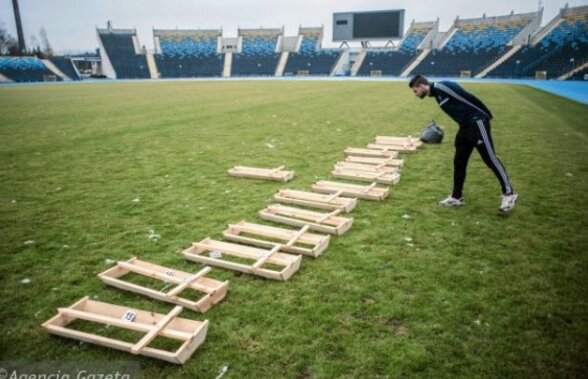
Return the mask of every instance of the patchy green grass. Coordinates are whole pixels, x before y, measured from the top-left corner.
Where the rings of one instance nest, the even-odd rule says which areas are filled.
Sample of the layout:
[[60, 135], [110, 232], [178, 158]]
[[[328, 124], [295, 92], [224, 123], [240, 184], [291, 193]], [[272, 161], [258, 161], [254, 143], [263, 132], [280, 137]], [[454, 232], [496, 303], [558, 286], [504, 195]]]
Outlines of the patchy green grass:
[[[468, 205], [460, 209], [440, 209], [435, 203], [451, 191], [454, 124], [430, 101], [415, 100], [404, 83], [347, 82], [168, 82], [34, 86], [0, 89], [0, 358], [4, 360], [139, 360], [145, 377], [215, 377], [223, 365], [229, 368], [224, 378], [443, 377], [579, 377], [588, 373], [588, 238], [588, 190], [587, 107], [525, 87], [493, 84], [467, 84], [494, 112], [493, 133], [498, 151], [521, 198], [510, 217], [497, 216], [500, 185], [474, 152], [465, 189]], [[214, 268], [211, 277], [231, 281], [226, 299], [203, 316], [185, 310], [181, 316], [211, 322], [206, 342], [183, 367], [52, 336], [43, 331], [39, 324], [85, 295], [103, 301], [166, 313], [172, 306], [102, 285], [96, 275], [111, 266], [105, 260], [126, 260], [132, 256], [195, 273], [201, 266], [181, 259], [180, 250], [208, 236], [220, 239], [226, 224], [242, 220], [263, 223], [256, 215], [280, 187], [308, 190], [316, 179], [326, 179], [347, 146], [365, 146], [376, 135], [415, 135], [434, 117], [448, 132], [444, 143], [407, 156], [401, 182], [384, 203], [362, 201], [352, 213], [354, 225], [347, 234], [332, 239], [329, 249], [318, 259], [304, 258], [300, 270], [285, 284]], [[284, 184], [229, 178], [225, 170], [236, 164], [275, 167], [283, 164], [297, 172], [294, 181]], [[151, 229], [162, 237], [155, 242], [147, 239]]]

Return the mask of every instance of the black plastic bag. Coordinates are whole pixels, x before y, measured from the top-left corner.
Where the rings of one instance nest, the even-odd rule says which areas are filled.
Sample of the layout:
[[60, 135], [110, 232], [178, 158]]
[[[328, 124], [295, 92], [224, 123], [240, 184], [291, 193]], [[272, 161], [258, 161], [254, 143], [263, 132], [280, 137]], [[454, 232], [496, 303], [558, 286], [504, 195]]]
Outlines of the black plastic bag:
[[434, 120], [433, 120], [431, 124], [426, 127], [423, 131], [421, 135], [420, 140], [426, 143], [441, 143], [443, 139], [444, 135], [444, 131], [438, 126]]

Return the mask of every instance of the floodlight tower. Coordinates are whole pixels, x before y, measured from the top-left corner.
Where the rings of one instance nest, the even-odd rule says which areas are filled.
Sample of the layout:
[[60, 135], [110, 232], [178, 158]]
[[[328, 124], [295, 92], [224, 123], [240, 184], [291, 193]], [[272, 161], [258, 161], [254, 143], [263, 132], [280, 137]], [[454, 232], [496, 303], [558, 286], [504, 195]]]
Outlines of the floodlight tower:
[[13, 8], [15, 17], [16, 29], [17, 27], [18, 45], [19, 51], [23, 52], [24, 51], [26, 50], [26, 46], [23, 31], [22, 25], [19, 8], [18, 1], [19, 0], [12, 0]]

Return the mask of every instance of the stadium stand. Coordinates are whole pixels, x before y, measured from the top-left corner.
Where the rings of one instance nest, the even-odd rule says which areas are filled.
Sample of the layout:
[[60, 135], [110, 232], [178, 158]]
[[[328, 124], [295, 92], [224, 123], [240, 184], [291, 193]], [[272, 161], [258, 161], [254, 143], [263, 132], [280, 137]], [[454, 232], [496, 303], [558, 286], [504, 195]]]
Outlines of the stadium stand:
[[100, 45], [101, 43], [101, 52], [104, 52], [113, 69], [117, 79], [142, 79], [151, 77], [146, 56], [141, 50], [136, 33], [135, 29], [118, 29], [108, 28], [106, 29], [97, 29]]
[[537, 13], [522, 14], [463, 20], [457, 19], [452, 27], [447, 33], [447, 39], [440, 44], [439, 49], [435, 49], [411, 72], [415, 74], [424, 74], [432, 76], [475, 76], [507, 52], [511, 48], [512, 40], [525, 29], [537, 15]]
[[32, 57], [13, 57], [15, 58], [0, 57], [0, 74], [9, 79], [15, 82], [31, 82], [54, 81], [61, 81], [62, 79], [49, 70], [39, 59]]
[[54, 56], [49, 59], [62, 73], [72, 80], [79, 80], [81, 79], [76, 70], [70, 57], [64, 56]]
[[323, 36], [323, 28], [301, 28], [299, 30], [298, 36], [301, 40], [299, 51], [290, 53], [286, 65], [284, 72], [284, 76], [303, 75], [330, 75], [335, 64], [340, 55], [340, 51], [336, 50], [321, 50], [321, 43]]
[[283, 34], [283, 29], [239, 29], [238, 35], [242, 42], [241, 52], [233, 54], [233, 58], [231, 72], [231, 76], [274, 76], [280, 56], [278, 52], [278, 41]]
[[155, 56], [155, 62], [161, 78], [184, 78], [207, 77], [217, 77], [221, 76], [224, 63], [224, 55], [218, 53], [219, 40], [222, 34], [221, 30], [154, 30]]
[[404, 70], [420, 53], [417, 49], [433, 29], [438, 28], [438, 23], [434, 22], [415, 23], [413, 22], [398, 49], [394, 50], [388, 49], [372, 50], [368, 50], [364, 59], [357, 73], [358, 76], [369, 76], [373, 75], [384, 76], [399, 76]]
[[537, 34], [537, 38], [533, 39], [530, 44], [524, 46], [511, 57], [489, 73], [487, 77], [529, 78], [537, 76], [537, 72], [544, 72], [547, 79], [557, 78], [580, 66], [588, 61], [588, 6], [573, 8], [565, 8], [561, 10], [559, 15]]

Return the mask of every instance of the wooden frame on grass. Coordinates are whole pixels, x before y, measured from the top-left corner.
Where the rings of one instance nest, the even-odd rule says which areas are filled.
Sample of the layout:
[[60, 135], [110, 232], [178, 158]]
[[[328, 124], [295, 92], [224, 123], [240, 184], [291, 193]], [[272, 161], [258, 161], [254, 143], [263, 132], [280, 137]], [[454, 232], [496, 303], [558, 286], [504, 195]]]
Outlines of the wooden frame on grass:
[[418, 149], [418, 147], [414, 145], [390, 145], [382, 144], [370, 143], [366, 146], [368, 149], [372, 149], [384, 151], [388, 152], [389, 151], [394, 151], [402, 153], [416, 153]]
[[[196, 274], [192, 274], [142, 261], [134, 257], [124, 262], [119, 262], [113, 267], [98, 275], [101, 280], [105, 283], [123, 290], [137, 293], [158, 300], [179, 305], [194, 311], [204, 313], [209, 310], [211, 306], [219, 302], [225, 297], [228, 286], [228, 281], [222, 282], [204, 276], [211, 271], [211, 267], [205, 267]], [[122, 280], [121, 278], [129, 273], [133, 273], [176, 285], [167, 292], [159, 291]], [[189, 289], [204, 293], [203, 297], [197, 301], [193, 301], [180, 297], [179, 294], [186, 289]]]
[[374, 182], [381, 183], [389, 185], [393, 185], [397, 184], [400, 180], [400, 175], [397, 173], [377, 172], [368, 172], [358, 171], [340, 168], [336, 168], [330, 173], [335, 177], [345, 179], [361, 181]]
[[261, 168], [250, 167], [244, 166], [236, 166], [228, 170], [228, 175], [235, 177], [269, 180], [284, 182], [290, 181], [294, 176], [294, 171], [287, 171], [283, 170], [284, 166], [281, 166], [273, 169]]
[[374, 172], [379, 173], [383, 172], [391, 174], [399, 173], [399, 168], [390, 166], [380, 165], [374, 165], [357, 163], [342, 161], [336, 163], [333, 168], [336, 170], [345, 170], [367, 172]]
[[407, 137], [382, 136], [376, 136], [375, 143], [379, 144], [390, 145], [399, 145], [404, 146], [404, 145], [420, 147], [423, 143], [419, 138], [415, 138], [411, 136]]
[[397, 167], [402, 168], [405, 162], [401, 159], [389, 158], [375, 158], [355, 156], [348, 156], [345, 158], [345, 162], [364, 164], [367, 164], [376, 166]]
[[389, 195], [389, 188], [377, 187], [377, 182], [367, 186], [341, 182], [327, 181], [318, 181], [312, 185], [312, 190], [319, 193], [333, 193], [341, 191], [343, 196], [350, 196], [365, 200], [382, 201]]
[[398, 158], [398, 152], [391, 149], [384, 150], [384, 149], [355, 148], [354, 148], [350, 147], [344, 150], [345, 156], [358, 156], [362, 157], [383, 158]]
[[[219, 241], [207, 238], [202, 241], [197, 243], [193, 243], [191, 247], [183, 251], [182, 255], [188, 260], [208, 265], [242, 272], [270, 279], [284, 281], [289, 279], [300, 267], [302, 256], [279, 252], [282, 248], [282, 244], [274, 244], [271, 250], [262, 249], [238, 244]], [[247, 264], [228, 261], [222, 259], [222, 254], [238, 258], [253, 260], [254, 264]], [[285, 268], [280, 271], [262, 267], [265, 263], [277, 266], [283, 266]], [[207, 252], [210, 256], [204, 256]]]
[[[183, 364], [205, 340], [208, 326], [208, 319], [202, 322], [176, 317], [184, 309], [179, 305], [166, 315], [91, 300], [86, 296], [69, 307], [58, 309], [58, 314], [44, 323], [43, 328], [52, 334], [81, 341], [163, 360], [177, 364]], [[105, 325], [146, 333], [137, 343], [131, 343], [65, 327], [75, 320], [83, 320]], [[183, 341], [182, 345], [174, 352], [149, 347], [150, 343], [158, 336]]]
[[342, 235], [352, 227], [353, 218], [342, 217], [337, 215], [341, 212], [340, 208], [329, 213], [325, 213], [284, 206], [277, 204], [273, 204], [262, 210], [258, 213], [261, 218], [267, 220], [285, 224], [299, 227], [303, 227], [308, 224], [311, 229], [317, 231], [335, 235]]
[[275, 200], [281, 203], [298, 205], [322, 209], [332, 210], [339, 209], [347, 213], [353, 210], [357, 204], [357, 200], [353, 198], [343, 197], [336, 193], [328, 195], [324, 195], [311, 192], [283, 189], [278, 192], [274, 197]]
[[309, 226], [307, 225], [298, 230], [293, 230], [252, 223], [242, 221], [236, 224], [229, 224], [228, 229], [223, 232], [223, 237], [228, 240], [268, 248], [272, 248], [276, 243], [252, 237], [255, 236], [269, 238], [280, 241], [284, 243], [281, 250], [288, 253], [298, 254], [317, 258], [328, 247], [330, 236], [308, 232]]

